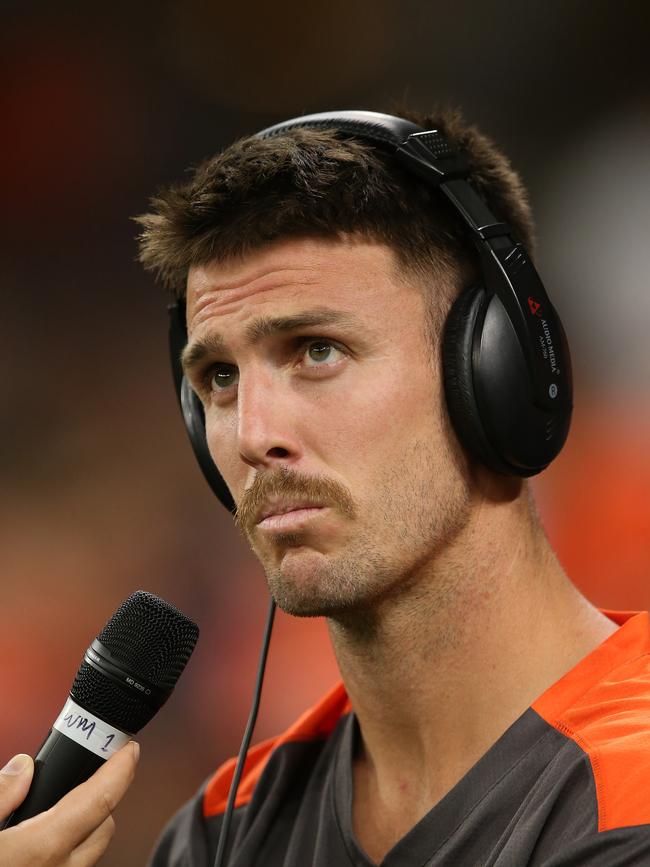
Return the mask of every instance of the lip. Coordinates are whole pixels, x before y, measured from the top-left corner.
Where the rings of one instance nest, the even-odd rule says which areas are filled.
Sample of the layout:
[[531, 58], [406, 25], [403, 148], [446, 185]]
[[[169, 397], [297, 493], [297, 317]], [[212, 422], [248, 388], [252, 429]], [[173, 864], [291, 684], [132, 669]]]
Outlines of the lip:
[[293, 498], [284, 500], [272, 499], [263, 504], [258, 511], [256, 518], [256, 523], [260, 523], [264, 520], [270, 517], [283, 515], [295, 511], [322, 508], [322, 504], [302, 498]]
[[325, 507], [314, 504], [294, 506], [282, 507], [282, 511], [266, 509], [261, 513], [263, 516], [257, 521], [257, 528], [265, 530], [278, 530], [285, 531], [296, 530], [325, 510]]

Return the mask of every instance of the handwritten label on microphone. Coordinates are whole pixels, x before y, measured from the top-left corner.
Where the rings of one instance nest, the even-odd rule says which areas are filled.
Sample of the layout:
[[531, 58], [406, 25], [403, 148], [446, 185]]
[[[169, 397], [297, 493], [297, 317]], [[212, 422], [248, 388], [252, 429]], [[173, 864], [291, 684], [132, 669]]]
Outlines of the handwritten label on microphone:
[[102, 758], [107, 759], [131, 739], [130, 735], [118, 730], [78, 705], [70, 697], [52, 727]]

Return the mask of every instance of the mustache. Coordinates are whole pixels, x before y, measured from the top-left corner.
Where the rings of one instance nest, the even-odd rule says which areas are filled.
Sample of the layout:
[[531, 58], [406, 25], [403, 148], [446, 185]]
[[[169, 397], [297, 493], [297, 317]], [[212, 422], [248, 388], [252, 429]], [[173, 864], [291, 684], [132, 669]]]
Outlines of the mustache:
[[270, 497], [300, 497], [324, 506], [334, 507], [348, 517], [353, 518], [356, 511], [351, 493], [347, 487], [338, 482], [323, 476], [310, 476], [285, 468], [258, 473], [250, 487], [246, 489], [237, 507], [235, 515], [235, 522], [246, 535], [250, 535], [256, 524], [258, 512]]

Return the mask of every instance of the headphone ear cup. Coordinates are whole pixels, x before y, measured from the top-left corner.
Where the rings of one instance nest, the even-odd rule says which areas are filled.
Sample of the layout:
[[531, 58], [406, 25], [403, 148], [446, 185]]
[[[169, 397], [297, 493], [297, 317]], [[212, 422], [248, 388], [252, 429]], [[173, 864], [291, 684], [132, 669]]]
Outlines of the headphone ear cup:
[[451, 421], [459, 441], [469, 454], [487, 466], [499, 472], [508, 472], [490, 444], [482, 422], [474, 388], [473, 361], [476, 334], [481, 331], [487, 307], [487, 293], [482, 285], [475, 284], [461, 291], [450, 309], [443, 332], [442, 351], [445, 395]]
[[185, 377], [181, 361], [182, 352], [187, 343], [187, 335], [184, 299], [180, 299], [168, 305], [169, 323], [169, 342], [170, 360], [175, 390], [186, 430], [201, 470], [212, 491], [226, 508], [234, 514], [236, 510], [235, 503], [225, 482], [210, 455], [205, 432], [205, 418], [202, 404]]
[[209, 451], [205, 430], [205, 416], [201, 402], [192, 389], [187, 380], [183, 375], [181, 382], [179, 398], [184, 422], [194, 453], [203, 474], [212, 490], [224, 506], [234, 514], [236, 510], [235, 503], [225, 482], [218, 470]]
[[[553, 411], [535, 403], [533, 383], [525, 353], [512, 322], [498, 295], [488, 293], [482, 285], [475, 285], [463, 291], [452, 305], [444, 328], [442, 349], [445, 393], [450, 417], [459, 440], [468, 453], [494, 471], [506, 475], [527, 477], [542, 471], [558, 453], [568, 433], [572, 405], [561, 404]], [[568, 347], [563, 356], [568, 359]]]

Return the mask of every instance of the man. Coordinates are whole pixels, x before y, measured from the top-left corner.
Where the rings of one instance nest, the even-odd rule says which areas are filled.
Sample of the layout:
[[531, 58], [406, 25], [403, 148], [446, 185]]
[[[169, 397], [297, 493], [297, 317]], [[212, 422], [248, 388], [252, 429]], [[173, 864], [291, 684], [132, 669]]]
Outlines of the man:
[[[272, 596], [285, 611], [300, 616], [326, 616], [343, 683], [278, 739], [250, 750], [224, 861], [233, 867], [328, 865], [565, 865], [650, 863], [650, 759], [644, 730], [650, 721], [647, 617], [600, 613], [570, 584], [539, 524], [526, 479], [490, 470], [461, 444], [447, 413], [441, 358], [442, 330], [453, 300], [480, 277], [477, 259], [464, 227], [442, 196], [370, 144], [332, 129], [299, 129], [238, 142], [200, 167], [188, 182], [155, 198], [152, 213], [142, 217], [141, 260], [186, 302], [188, 343], [183, 353], [184, 372], [204, 407], [207, 444], [237, 506], [238, 522], [264, 567]], [[516, 238], [532, 248], [532, 220], [521, 182], [490, 141], [452, 114], [417, 120], [426, 129], [437, 129], [470, 160], [470, 181]], [[154, 866], [212, 865], [234, 765], [229, 762], [171, 822], [152, 859]]]

